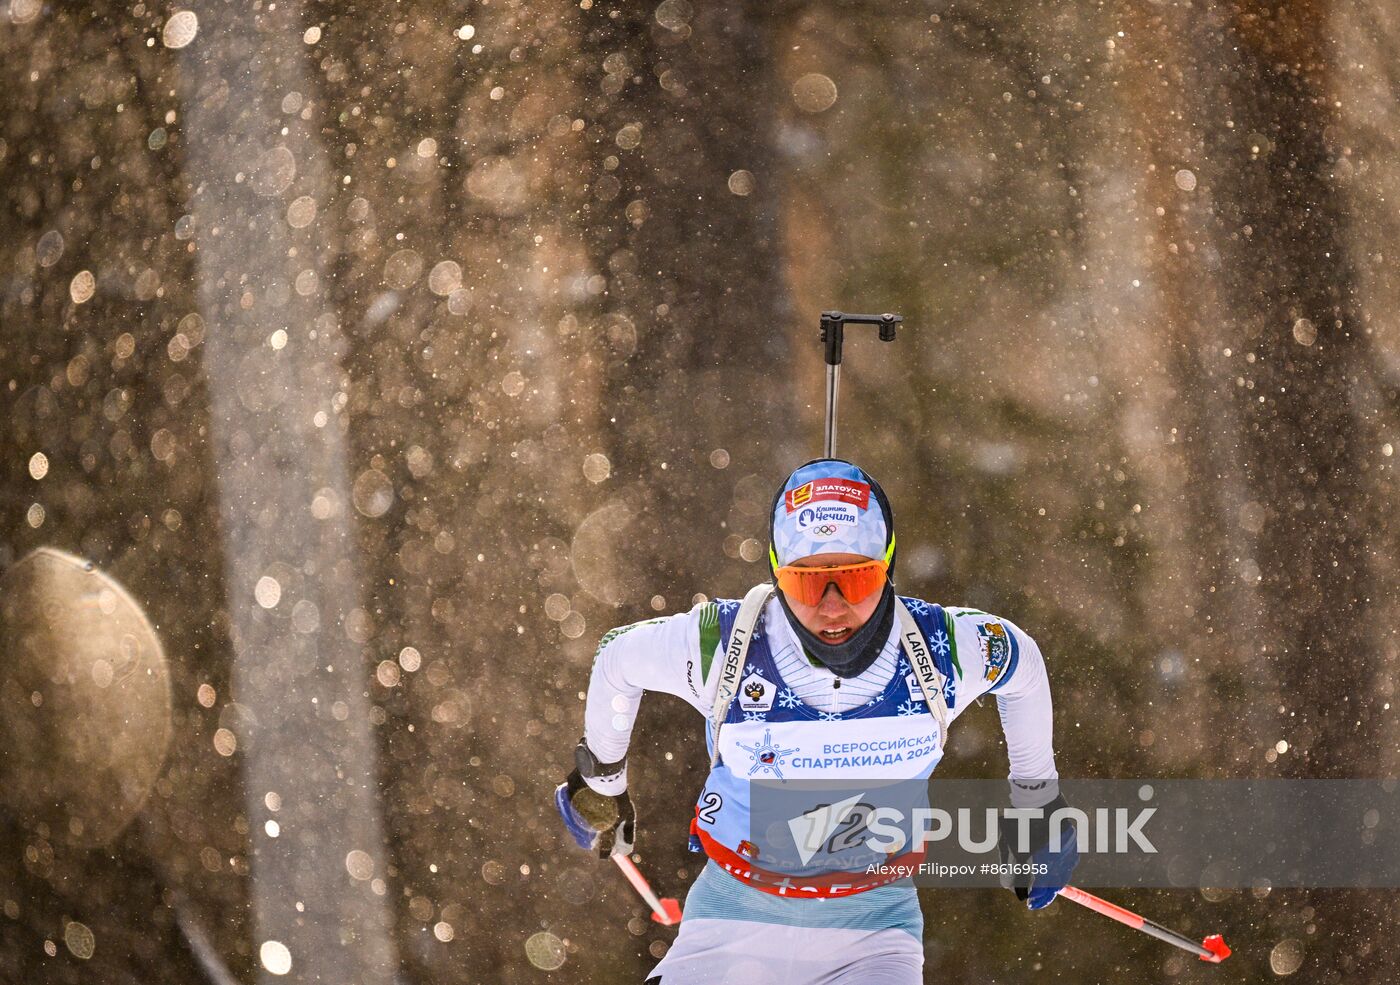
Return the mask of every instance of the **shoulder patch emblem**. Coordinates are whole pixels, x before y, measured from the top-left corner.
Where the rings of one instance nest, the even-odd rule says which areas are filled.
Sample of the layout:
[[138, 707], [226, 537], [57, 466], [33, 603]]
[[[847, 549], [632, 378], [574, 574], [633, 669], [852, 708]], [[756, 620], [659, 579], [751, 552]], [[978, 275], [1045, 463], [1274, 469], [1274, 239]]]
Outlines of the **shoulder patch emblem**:
[[978, 641], [985, 668], [984, 679], [989, 682], [996, 682], [1005, 671], [1009, 663], [1011, 654], [1011, 643], [1007, 630], [1000, 622], [981, 622], [977, 628]]

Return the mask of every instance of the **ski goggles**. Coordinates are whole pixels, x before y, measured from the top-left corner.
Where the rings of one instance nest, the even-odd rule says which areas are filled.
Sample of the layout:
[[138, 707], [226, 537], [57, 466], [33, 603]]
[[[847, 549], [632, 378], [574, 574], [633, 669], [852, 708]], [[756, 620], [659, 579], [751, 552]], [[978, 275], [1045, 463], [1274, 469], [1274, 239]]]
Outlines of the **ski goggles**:
[[854, 564], [824, 567], [783, 566], [775, 569], [777, 585], [791, 599], [795, 599], [808, 606], [818, 606], [828, 586], [834, 583], [848, 603], [857, 604], [882, 588], [887, 580], [888, 562], [874, 559]]

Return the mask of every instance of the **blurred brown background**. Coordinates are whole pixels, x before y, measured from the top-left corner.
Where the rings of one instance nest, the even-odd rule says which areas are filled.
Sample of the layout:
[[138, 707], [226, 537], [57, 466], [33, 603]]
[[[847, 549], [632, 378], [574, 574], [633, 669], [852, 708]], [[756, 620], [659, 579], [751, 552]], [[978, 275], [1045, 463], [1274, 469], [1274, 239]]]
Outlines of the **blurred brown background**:
[[[820, 309], [902, 312], [898, 343], [848, 342], [839, 449], [882, 479], [898, 513], [901, 591], [1005, 614], [1036, 635], [1051, 665], [1062, 775], [1362, 777], [1396, 774], [1394, 453], [1400, 398], [1394, 259], [1400, 18], [1386, 2], [830, 3], [296, 2], [79, 5], [10, 0], [0, 22], [0, 517], [0, 567], [45, 544], [92, 559], [144, 605], [169, 657], [174, 742], [142, 815], [106, 848], [85, 848], [24, 820], [0, 791], [0, 966], [28, 982], [265, 981], [290, 956], [289, 982], [639, 981], [669, 940], [617, 874], [566, 845], [549, 802], [580, 730], [581, 694], [597, 638], [610, 627], [742, 591], [763, 575], [767, 504], [783, 473], [821, 450]], [[1397, 904], [1392, 892], [1122, 892], [1116, 898], [1192, 935], [1222, 930], [1236, 953], [1213, 980], [1394, 981]], [[1184, 981], [1204, 974], [1191, 959], [1064, 904], [1029, 915], [1005, 892], [926, 892], [928, 981]], [[698, 719], [675, 698], [646, 701], [632, 756], [644, 868], [664, 895], [679, 895], [698, 869], [683, 834], [704, 764]], [[947, 769], [968, 777], [1005, 771], [996, 716], [983, 708], [960, 721]]]

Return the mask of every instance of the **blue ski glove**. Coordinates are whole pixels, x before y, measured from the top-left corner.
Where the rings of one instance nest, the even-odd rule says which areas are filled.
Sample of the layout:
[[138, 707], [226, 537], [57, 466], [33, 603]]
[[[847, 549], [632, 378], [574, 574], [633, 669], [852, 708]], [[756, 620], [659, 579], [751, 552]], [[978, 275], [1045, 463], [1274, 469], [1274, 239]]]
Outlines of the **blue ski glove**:
[[[575, 769], [555, 790], [555, 805], [569, 834], [581, 848], [597, 852], [598, 858], [606, 858], [612, 853], [630, 854], [634, 846], [635, 836], [635, 812], [630, 798], [626, 792], [612, 798], [590, 791], [579, 770]], [[616, 811], [616, 820], [601, 820], [598, 815], [608, 812], [598, 810], [599, 805], [612, 801]], [[586, 812], [579, 809], [576, 799], [592, 802], [584, 805]]]
[[614, 796], [599, 794], [588, 787], [584, 777], [603, 777], [616, 776], [621, 773], [623, 763], [605, 764], [599, 762], [587, 748], [581, 740], [575, 754], [577, 766], [555, 790], [555, 805], [571, 837], [582, 848], [596, 852], [601, 859], [615, 853], [630, 854], [635, 842], [635, 810], [626, 789]]
[[[1042, 909], [1053, 902], [1060, 889], [1069, 884], [1072, 873], [1079, 861], [1075, 827], [1072, 821], [1064, 825], [1062, 831], [1062, 843], [1057, 850], [1050, 846], [1050, 817], [1056, 810], [1069, 806], [1062, 795], [1044, 806], [1042, 818], [1028, 821], [1028, 853], [1023, 856], [1016, 851], [1019, 825], [1016, 818], [1002, 817], [999, 848], [1002, 863], [1013, 865], [1029, 864], [1033, 872], [1003, 875], [1003, 885], [1014, 890], [1018, 898], [1025, 901], [1030, 910]], [[1041, 867], [1046, 871], [1035, 874]]]

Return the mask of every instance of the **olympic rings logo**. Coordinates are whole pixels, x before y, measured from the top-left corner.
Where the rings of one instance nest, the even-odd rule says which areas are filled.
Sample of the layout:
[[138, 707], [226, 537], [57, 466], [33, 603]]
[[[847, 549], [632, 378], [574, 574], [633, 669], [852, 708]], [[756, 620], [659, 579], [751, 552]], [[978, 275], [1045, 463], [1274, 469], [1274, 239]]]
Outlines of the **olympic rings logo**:
[[813, 533], [817, 536], [827, 537], [835, 534], [838, 528], [835, 524], [824, 524], [813, 528]]

